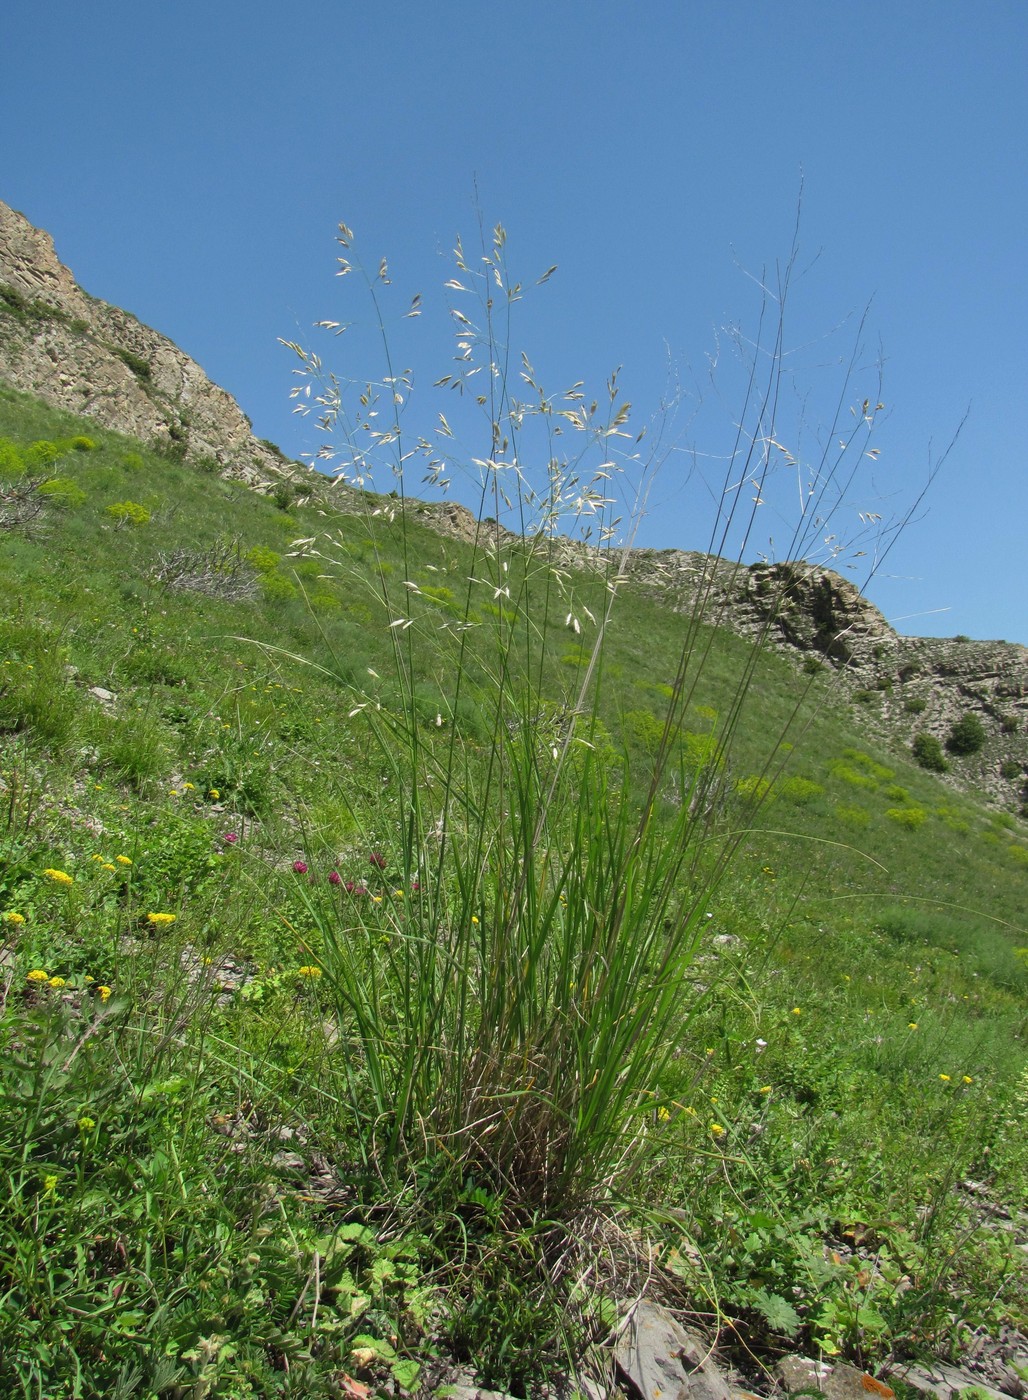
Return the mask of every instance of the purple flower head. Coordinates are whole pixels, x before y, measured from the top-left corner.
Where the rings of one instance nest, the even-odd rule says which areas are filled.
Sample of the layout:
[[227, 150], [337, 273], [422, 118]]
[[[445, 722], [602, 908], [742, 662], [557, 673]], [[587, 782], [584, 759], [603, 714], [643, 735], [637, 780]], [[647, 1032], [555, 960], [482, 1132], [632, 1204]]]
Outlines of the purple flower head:
[[239, 839], [239, 834], [233, 831], [230, 831], [223, 834], [222, 839], [223, 843], [227, 845], [233, 845], [237, 843]]
[[367, 888], [361, 885], [357, 884], [349, 880], [345, 882], [344, 887], [347, 893], [356, 896], [362, 896], [367, 894]]
[[330, 884], [338, 886], [342, 883], [341, 877], [337, 871], [331, 870], [327, 878]]
[[373, 868], [384, 870], [387, 864], [385, 856], [379, 852], [372, 852], [369, 857], [369, 862]]
[[308, 871], [308, 864], [302, 860], [298, 860], [293, 863], [292, 868], [295, 873], [300, 874], [306, 874]]

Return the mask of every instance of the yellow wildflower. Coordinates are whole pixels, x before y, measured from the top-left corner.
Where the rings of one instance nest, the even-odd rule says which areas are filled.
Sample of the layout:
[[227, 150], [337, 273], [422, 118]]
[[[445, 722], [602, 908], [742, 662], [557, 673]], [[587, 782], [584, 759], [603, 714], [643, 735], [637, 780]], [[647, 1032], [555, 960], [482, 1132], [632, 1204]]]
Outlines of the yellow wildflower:
[[172, 913], [152, 912], [147, 913], [147, 919], [150, 924], [154, 926], [166, 926], [171, 924], [176, 921], [176, 915]]
[[34, 969], [27, 973], [26, 980], [37, 983], [45, 982], [49, 981], [49, 976], [43, 969]]
[[130, 858], [122, 854], [120, 854], [115, 857], [117, 863], [124, 866], [130, 866], [134, 863]]
[[60, 989], [66, 986], [66, 979], [59, 976], [53, 976], [48, 979], [48, 984], [51, 988]]
[[962, 1078], [962, 1083], [969, 1084], [973, 1083], [972, 1077], [965, 1074]]
[[78, 1119], [77, 1125], [80, 1130], [84, 1133], [92, 1131], [96, 1126], [96, 1121], [87, 1115], [84, 1115]]
[[[214, 800], [218, 800], [220, 797], [220, 792], [218, 789], [212, 788], [209, 793], [209, 797]], [[229, 727], [228, 725], [223, 727]]]
[[98, 985], [97, 990], [102, 1002], [108, 1001], [112, 993], [112, 989], [108, 986], [104, 985]]
[[44, 1188], [44, 1194], [48, 1195], [52, 1195], [56, 1190], [58, 1179], [57, 1175], [46, 1175], [43, 1182]]
[[758, 1091], [762, 1094], [769, 1094], [772, 1090], [772, 1085], [762, 1086]]
[[951, 1076], [944, 1073], [939, 1073], [939, 1079], [944, 1082], [950, 1082]]
[[657, 1111], [657, 1117], [659, 1121], [665, 1122], [670, 1120], [671, 1114], [668, 1108], [662, 1105]]
[[55, 883], [64, 886], [71, 886], [74, 882], [74, 878], [66, 872], [53, 868], [47, 868], [43, 870], [43, 875]]
[[321, 978], [323, 974], [321, 967], [313, 965], [306, 965], [298, 968], [298, 975], [315, 979]]
[[183, 791], [191, 791], [195, 790], [195, 785], [189, 782], [183, 782], [182, 787]]
[[102, 855], [94, 853], [91, 857], [92, 861], [99, 863], [103, 863], [104, 858]]
[[802, 1011], [800, 1007], [793, 1007], [791, 1014], [798, 1016], [802, 1014]]
[[726, 1130], [723, 1126], [716, 1122], [712, 1122], [710, 1125], [710, 1131], [714, 1137], [718, 1138], [726, 1134]]
[[4, 922], [10, 925], [17, 926], [24, 925], [26, 921], [25, 916], [18, 912], [14, 911], [9, 911], [4, 914], [3, 918]]
[[118, 868], [112, 863], [106, 862], [101, 865], [101, 869], [107, 872], [115, 872]]
[[909, 1022], [908, 1025], [908, 1029], [913, 1030], [918, 1030], [918, 1022]]

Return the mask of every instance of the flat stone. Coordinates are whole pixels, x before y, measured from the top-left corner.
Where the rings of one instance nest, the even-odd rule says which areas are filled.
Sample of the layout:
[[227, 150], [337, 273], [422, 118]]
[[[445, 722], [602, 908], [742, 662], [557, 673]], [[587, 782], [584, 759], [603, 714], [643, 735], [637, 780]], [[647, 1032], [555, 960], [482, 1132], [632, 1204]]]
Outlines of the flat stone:
[[641, 1400], [733, 1400], [731, 1387], [712, 1361], [710, 1349], [698, 1335], [685, 1328], [664, 1307], [642, 1300], [633, 1312], [616, 1348], [616, 1363], [619, 1374]]
[[110, 703], [116, 701], [116, 696], [108, 690], [100, 686], [89, 687], [88, 693], [103, 703]]
[[829, 1365], [820, 1360], [799, 1355], [787, 1355], [780, 1359], [776, 1367], [776, 1374], [789, 1395], [802, 1391], [819, 1390], [823, 1391], [825, 1382], [831, 1370]]
[[844, 1363], [838, 1362], [833, 1365], [822, 1387], [827, 1400], [895, 1400], [895, 1393], [889, 1386], [870, 1375]]

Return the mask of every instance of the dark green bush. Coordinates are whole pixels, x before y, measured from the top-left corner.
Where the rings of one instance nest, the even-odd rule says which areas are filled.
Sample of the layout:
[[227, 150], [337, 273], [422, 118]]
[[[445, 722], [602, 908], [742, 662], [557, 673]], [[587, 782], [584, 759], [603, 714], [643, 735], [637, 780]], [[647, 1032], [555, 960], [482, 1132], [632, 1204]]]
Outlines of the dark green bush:
[[919, 697], [912, 697], [905, 702], [904, 707], [905, 712], [909, 714], [920, 714], [927, 708], [927, 701]]
[[1001, 764], [1000, 771], [1002, 777], [1006, 780], [1014, 780], [1020, 775], [1021, 769], [1020, 764], [1013, 760], [1006, 760]]
[[964, 756], [978, 752], [984, 746], [986, 739], [986, 732], [979, 718], [971, 713], [966, 713], [952, 727], [946, 741], [946, 747], [953, 755]]
[[912, 752], [916, 762], [925, 769], [935, 772], [944, 772], [948, 770], [948, 764], [944, 755], [941, 743], [937, 738], [925, 733], [920, 733], [915, 738], [912, 745]]
[[151, 367], [147, 360], [123, 347], [117, 347], [111, 346], [111, 350], [132, 372], [139, 380], [149, 382], [152, 376]]

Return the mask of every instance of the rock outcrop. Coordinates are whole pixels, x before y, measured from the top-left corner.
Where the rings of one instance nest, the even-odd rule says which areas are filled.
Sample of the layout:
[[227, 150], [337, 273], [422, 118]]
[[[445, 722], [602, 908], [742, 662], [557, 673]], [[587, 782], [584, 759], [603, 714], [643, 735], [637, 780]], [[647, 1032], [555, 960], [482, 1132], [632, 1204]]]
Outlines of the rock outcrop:
[[0, 201], [0, 379], [56, 407], [93, 418], [101, 424], [185, 459], [215, 465], [217, 470], [261, 488], [293, 474], [291, 465], [254, 437], [249, 422], [231, 395], [211, 382], [201, 368], [168, 339], [124, 311], [87, 295], [57, 257], [51, 236]]

